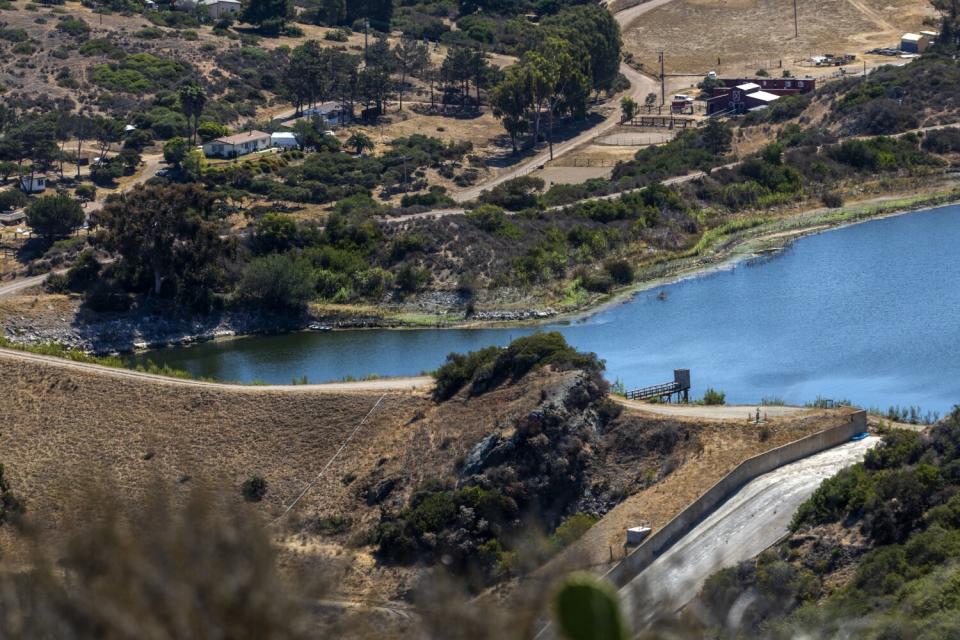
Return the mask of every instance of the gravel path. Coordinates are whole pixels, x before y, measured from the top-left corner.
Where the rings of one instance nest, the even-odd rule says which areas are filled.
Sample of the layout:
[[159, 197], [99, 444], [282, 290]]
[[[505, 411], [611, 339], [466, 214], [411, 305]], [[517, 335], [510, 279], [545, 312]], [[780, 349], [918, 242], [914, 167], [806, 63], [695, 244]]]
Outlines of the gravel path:
[[433, 378], [428, 376], [397, 378], [389, 378], [352, 382], [298, 385], [248, 385], [212, 382], [177, 378], [146, 373], [132, 370], [72, 361], [67, 359], [5, 349], [0, 349], [0, 364], [4, 361], [18, 361], [38, 362], [59, 368], [84, 371], [116, 378], [146, 380], [169, 385], [214, 388], [218, 390], [234, 390], [249, 393], [274, 392], [305, 393], [342, 393], [357, 392], [368, 393], [372, 391], [409, 391], [417, 389], [427, 389], [433, 385]]
[[647, 413], [672, 417], [684, 417], [717, 420], [728, 420], [745, 421], [749, 415], [755, 417], [758, 407], [762, 416], [773, 417], [787, 416], [812, 411], [808, 408], [789, 406], [731, 405], [713, 405], [653, 404], [636, 401], [626, 400], [617, 396], [611, 396], [617, 402], [632, 409]]

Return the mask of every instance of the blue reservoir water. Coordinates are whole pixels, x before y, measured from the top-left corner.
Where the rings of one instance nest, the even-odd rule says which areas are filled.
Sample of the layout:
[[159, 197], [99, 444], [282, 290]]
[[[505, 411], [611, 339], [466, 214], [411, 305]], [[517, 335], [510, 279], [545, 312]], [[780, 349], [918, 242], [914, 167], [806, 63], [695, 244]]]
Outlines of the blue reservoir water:
[[[674, 368], [690, 368], [697, 397], [709, 386], [724, 391], [731, 403], [753, 403], [765, 396], [777, 396], [790, 403], [802, 403], [818, 397], [848, 399], [862, 406], [915, 405], [945, 413], [960, 399], [960, 207], [952, 206], [860, 224], [800, 239], [782, 253], [634, 296], [631, 300], [578, 323], [544, 327], [561, 331], [577, 349], [595, 352], [607, 362], [607, 377], [632, 387], [669, 381]], [[463, 330], [370, 330], [255, 337], [158, 351], [139, 356], [219, 380], [283, 382], [305, 375], [312, 383], [375, 373], [385, 376], [416, 374], [439, 366], [450, 351], [463, 352], [494, 344], [502, 345], [535, 329], [508, 328]], [[666, 301], [656, 297], [661, 289], [667, 293]]]

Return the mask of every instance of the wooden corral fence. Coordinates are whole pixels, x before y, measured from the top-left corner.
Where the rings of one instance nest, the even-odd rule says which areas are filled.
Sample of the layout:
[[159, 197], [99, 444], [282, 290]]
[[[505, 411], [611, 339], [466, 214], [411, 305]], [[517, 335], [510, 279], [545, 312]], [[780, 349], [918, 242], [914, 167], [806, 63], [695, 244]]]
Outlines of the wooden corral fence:
[[641, 114], [628, 121], [622, 122], [622, 126], [648, 127], [657, 128], [680, 129], [685, 129], [699, 126], [699, 120], [694, 118], [672, 115], [674, 114], [654, 115], [647, 115]]

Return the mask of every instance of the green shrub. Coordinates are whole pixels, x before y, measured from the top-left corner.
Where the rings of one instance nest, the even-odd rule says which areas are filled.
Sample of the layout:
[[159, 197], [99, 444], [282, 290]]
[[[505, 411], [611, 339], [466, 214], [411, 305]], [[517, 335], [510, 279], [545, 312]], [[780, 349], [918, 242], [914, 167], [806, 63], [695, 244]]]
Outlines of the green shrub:
[[90, 33], [90, 26], [84, 20], [75, 17], [61, 16], [58, 21], [57, 26], [57, 30], [73, 37], [84, 38]]
[[614, 260], [607, 260], [604, 264], [604, 268], [614, 282], [620, 285], [624, 285], [632, 283], [635, 277], [634, 269], [628, 260], [616, 259]]
[[100, 275], [101, 270], [101, 266], [93, 250], [88, 249], [81, 252], [68, 271], [66, 275], [66, 285], [69, 290], [79, 292], [87, 290], [96, 282]]
[[251, 502], [257, 502], [261, 501], [267, 492], [268, 484], [266, 480], [260, 476], [255, 475], [244, 481], [241, 487], [241, 493], [245, 500]]
[[563, 549], [579, 539], [599, 520], [597, 517], [583, 513], [576, 513], [563, 521], [556, 529], [549, 539], [556, 550]]
[[187, 66], [181, 62], [160, 58], [148, 53], [137, 53], [125, 57], [120, 62], [97, 65], [91, 69], [91, 78], [94, 83], [112, 91], [135, 93], [147, 93], [156, 91], [162, 88], [171, 88], [187, 74]]
[[28, 204], [29, 200], [25, 194], [17, 187], [12, 189], [0, 190], [0, 212], [10, 210], [20, 209]]
[[0, 526], [7, 523], [16, 521], [26, 511], [24, 501], [14, 494], [4, 474], [4, 467], [0, 463]]
[[267, 309], [280, 309], [295, 310], [302, 309], [316, 296], [317, 276], [310, 262], [305, 257], [288, 254], [267, 255], [253, 259], [245, 268], [237, 288], [238, 298], [250, 304]]
[[69, 235], [83, 223], [85, 217], [80, 202], [66, 194], [59, 194], [40, 197], [31, 203], [26, 212], [27, 222], [37, 233], [49, 240], [58, 237]]
[[703, 403], [706, 405], [725, 405], [725, 392], [715, 390], [712, 388], [708, 388], [705, 393], [703, 399]]
[[536, 334], [516, 339], [506, 348], [491, 347], [464, 355], [449, 354], [446, 362], [434, 373], [437, 383], [434, 392], [434, 398], [439, 401], [449, 399], [469, 382], [471, 395], [479, 395], [494, 388], [509, 379], [517, 381], [533, 369], [548, 365], [560, 370], [579, 369], [594, 373], [602, 372], [604, 364], [593, 354], [581, 353], [572, 348], [558, 332]]
[[792, 520], [790, 527], [794, 532], [804, 526], [812, 526], [841, 520], [852, 514], [859, 514], [868, 504], [873, 504], [876, 494], [872, 483], [863, 465], [859, 464], [844, 469], [822, 483], [808, 500], [799, 507]]
[[509, 180], [497, 185], [492, 189], [483, 192], [479, 198], [480, 203], [495, 205], [511, 211], [520, 211], [525, 209], [537, 207], [540, 203], [539, 194], [543, 189], [545, 184], [542, 179], [530, 176], [523, 176]]

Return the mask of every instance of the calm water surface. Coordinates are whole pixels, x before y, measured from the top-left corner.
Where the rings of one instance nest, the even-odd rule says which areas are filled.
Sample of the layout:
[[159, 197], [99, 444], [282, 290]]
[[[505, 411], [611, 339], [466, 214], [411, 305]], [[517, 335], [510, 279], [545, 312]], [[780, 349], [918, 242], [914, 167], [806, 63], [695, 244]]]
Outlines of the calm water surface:
[[[960, 223], [960, 207], [953, 206], [851, 226], [799, 240], [783, 253], [665, 287], [667, 300], [657, 300], [656, 291], [646, 292], [578, 324], [546, 327], [562, 331], [577, 349], [596, 352], [606, 361], [608, 379], [620, 379], [629, 387], [669, 381], [674, 368], [691, 368], [696, 396], [709, 386], [725, 391], [728, 402], [752, 403], [765, 396], [777, 396], [790, 403], [801, 403], [817, 397], [845, 398], [863, 406], [917, 405], [943, 413], [960, 401]], [[533, 329], [451, 330], [355, 331], [256, 337], [153, 352], [139, 356], [222, 380], [286, 383], [305, 374], [312, 383], [375, 373], [387, 376], [415, 374], [437, 367], [449, 352], [506, 344]]]

